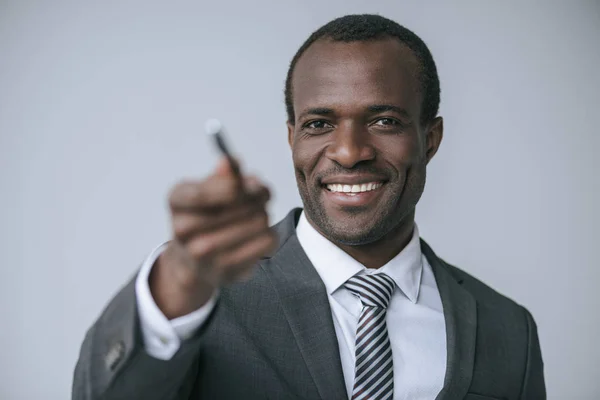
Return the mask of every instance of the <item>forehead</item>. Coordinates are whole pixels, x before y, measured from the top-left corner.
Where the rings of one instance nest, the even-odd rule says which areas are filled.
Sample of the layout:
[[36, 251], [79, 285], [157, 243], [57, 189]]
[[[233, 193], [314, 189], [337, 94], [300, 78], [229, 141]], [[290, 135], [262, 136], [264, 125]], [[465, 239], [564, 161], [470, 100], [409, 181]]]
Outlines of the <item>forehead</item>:
[[371, 41], [339, 42], [328, 40], [319, 40], [310, 46], [297, 62], [292, 79], [294, 109], [299, 113], [302, 108], [326, 106], [331, 108], [375, 104], [395, 104], [418, 114], [420, 107], [420, 98], [418, 75], [419, 62], [413, 52], [405, 45], [394, 37]]

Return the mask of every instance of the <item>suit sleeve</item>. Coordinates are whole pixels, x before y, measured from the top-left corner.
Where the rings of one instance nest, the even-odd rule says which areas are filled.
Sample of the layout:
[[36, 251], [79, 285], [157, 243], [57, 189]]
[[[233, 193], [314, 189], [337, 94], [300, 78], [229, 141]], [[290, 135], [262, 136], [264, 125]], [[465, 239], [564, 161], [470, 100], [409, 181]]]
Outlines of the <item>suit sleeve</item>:
[[215, 305], [218, 293], [214, 294], [205, 305], [189, 314], [170, 320], [164, 315], [155, 302], [151, 292], [148, 280], [151, 271], [160, 255], [167, 247], [168, 242], [156, 248], [147, 258], [140, 269], [136, 279], [135, 287], [138, 317], [145, 350], [150, 355], [161, 360], [168, 360], [174, 356], [181, 346], [181, 342], [192, 337], [210, 316]]
[[531, 400], [546, 399], [546, 394], [544, 374], [544, 367], [536, 324], [531, 314], [526, 310], [524, 310], [526, 315], [528, 330], [527, 363], [521, 393], [520, 399], [525, 400]]
[[88, 331], [81, 347], [79, 358], [75, 368], [72, 390], [72, 400], [122, 399], [169, 400], [188, 400], [197, 377], [199, 356], [201, 351], [202, 333], [209, 321], [192, 337], [182, 341], [176, 353], [169, 360], [161, 360], [148, 354], [144, 346], [139, 321], [134, 278], [114, 297], [94, 324]]

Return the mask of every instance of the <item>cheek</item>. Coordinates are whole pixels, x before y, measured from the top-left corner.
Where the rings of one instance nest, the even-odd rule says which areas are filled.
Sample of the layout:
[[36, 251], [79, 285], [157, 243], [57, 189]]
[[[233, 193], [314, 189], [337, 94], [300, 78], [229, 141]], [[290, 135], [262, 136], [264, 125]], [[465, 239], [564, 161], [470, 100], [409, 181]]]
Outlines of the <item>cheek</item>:
[[419, 142], [412, 137], [406, 136], [399, 136], [392, 138], [388, 138], [379, 142], [378, 146], [380, 153], [387, 162], [399, 168], [404, 169], [420, 162], [423, 158], [423, 156]]
[[299, 146], [295, 145], [292, 152], [292, 157], [295, 170], [299, 172], [304, 170], [307, 163], [307, 158], [308, 154], [307, 153], [304, 149]]
[[310, 171], [307, 165], [310, 165], [310, 153], [300, 146], [295, 145], [293, 148], [292, 155], [294, 170], [297, 180], [298, 186], [306, 186], [308, 178], [306, 177], [310, 175]]
[[293, 144], [292, 151], [292, 157], [296, 173], [300, 173], [305, 176], [310, 176], [316, 168], [323, 153], [321, 144], [317, 143], [313, 139], [311, 143], [305, 141], [298, 141]]

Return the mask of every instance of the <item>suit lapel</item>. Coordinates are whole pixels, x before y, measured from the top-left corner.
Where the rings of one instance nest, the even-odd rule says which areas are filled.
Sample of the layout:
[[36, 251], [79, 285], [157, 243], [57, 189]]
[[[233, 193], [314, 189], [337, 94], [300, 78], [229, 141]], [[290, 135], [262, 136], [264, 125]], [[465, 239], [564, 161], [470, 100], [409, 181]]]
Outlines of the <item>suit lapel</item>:
[[[327, 295], [324, 284], [302, 249], [295, 233], [295, 228], [301, 209], [293, 209], [277, 227], [282, 244], [277, 252], [262, 268], [271, 280], [280, 299], [283, 310], [303, 359], [322, 399], [337, 399], [348, 398], [345, 386], [338, 345]], [[461, 286], [462, 282], [456, 279], [443, 261], [438, 258], [426, 242], [421, 241], [422, 250], [434, 272], [443, 307], [446, 326], [447, 350], [447, 363], [444, 385], [436, 400], [446, 400], [464, 397], [470, 385], [473, 373], [475, 350], [477, 321], [476, 302], [472, 295]]]
[[462, 281], [457, 281], [445, 265], [425, 242], [421, 241], [422, 250], [434, 272], [443, 307], [446, 326], [447, 348], [447, 365], [443, 388], [436, 398], [437, 400], [463, 398], [467, 392], [471, 382], [473, 372], [476, 338], [477, 317], [475, 300], [471, 294], [461, 286]]
[[346, 391], [338, 344], [333, 324], [332, 315], [325, 287], [320, 277], [310, 262], [302, 249], [295, 233], [295, 219], [292, 214], [300, 215], [295, 209], [282, 223], [294, 225], [285, 227], [294, 231], [289, 236], [285, 234], [280, 236], [285, 241], [278, 251], [263, 268], [272, 281], [275, 289], [278, 293], [285, 316], [289, 324], [303, 359], [322, 399], [337, 399], [348, 398]]

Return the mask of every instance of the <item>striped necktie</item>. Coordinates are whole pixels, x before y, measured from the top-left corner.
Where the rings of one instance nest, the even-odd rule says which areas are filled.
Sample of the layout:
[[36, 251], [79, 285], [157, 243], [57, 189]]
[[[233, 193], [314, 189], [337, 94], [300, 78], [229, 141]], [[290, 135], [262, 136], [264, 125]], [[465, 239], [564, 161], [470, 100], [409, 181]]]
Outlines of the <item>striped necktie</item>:
[[395, 283], [393, 279], [382, 273], [357, 276], [350, 278], [344, 286], [361, 300], [363, 307], [359, 319], [356, 335], [356, 349], [355, 376], [352, 396], [352, 400], [375, 399], [393, 399], [393, 370], [392, 351], [388, 335], [386, 321], [386, 310], [395, 287]]

